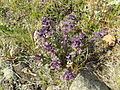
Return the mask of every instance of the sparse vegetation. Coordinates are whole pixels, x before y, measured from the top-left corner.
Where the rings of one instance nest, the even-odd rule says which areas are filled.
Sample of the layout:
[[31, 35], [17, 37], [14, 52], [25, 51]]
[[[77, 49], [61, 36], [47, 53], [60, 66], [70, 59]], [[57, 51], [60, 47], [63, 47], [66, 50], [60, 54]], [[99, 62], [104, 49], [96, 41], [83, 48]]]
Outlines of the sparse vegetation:
[[[0, 3], [0, 81], [1, 85], [0, 86], [0, 90], [44, 90], [50, 85], [62, 86], [67, 83], [69, 89], [69, 86], [79, 72], [89, 64], [92, 64], [90, 68], [95, 72], [98, 77], [112, 89], [115, 88], [106, 83], [105, 78], [102, 72], [104, 72], [105, 68], [108, 64], [106, 64], [106, 60], [109, 60], [110, 56], [108, 55], [109, 51], [113, 52], [118, 55], [118, 52], [114, 52], [115, 49], [120, 47], [120, 4], [119, 0], [112, 1], [108, 0], [44, 0], [1, 0]], [[119, 87], [120, 77], [116, 75], [116, 82]], [[120, 59], [120, 55], [116, 56], [116, 63], [118, 63], [118, 59]], [[118, 68], [120, 66], [117, 64]], [[114, 57], [113, 53], [112, 56]]]

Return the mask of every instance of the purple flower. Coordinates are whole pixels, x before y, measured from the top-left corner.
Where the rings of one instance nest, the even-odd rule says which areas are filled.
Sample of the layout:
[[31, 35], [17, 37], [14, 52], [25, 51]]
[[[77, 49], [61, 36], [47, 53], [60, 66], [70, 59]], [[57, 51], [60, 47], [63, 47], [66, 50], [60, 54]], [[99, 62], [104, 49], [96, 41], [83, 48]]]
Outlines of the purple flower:
[[64, 24], [63, 27], [68, 28], [69, 25], [68, 24]]
[[103, 30], [100, 30], [99, 35], [100, 33], [101, 37], [105, 36], [106, 34], [107, 33]]
[[78, 15], [76, 14], [71, 15], [75, 18], [77, 18]]
[[80, 45], [75, 42], [71, 44], [72, 49], [73, 48], [76, 48]]
[[75, 29], [75, 25], [77, 25], [76, 15], [75, 15], [70, 14], [68, 15], [64, 18], [64, 22], [62, 26], [62, 30], [61, 31], [63, 35], [67, 34], [73, 30], [71, 29]]
[[74, 29], [74, 26], [77, 25], [77, 22], [74, 20], [70, 21], [66, 21], [66, 22], [63, 26], [63, 27], [68, 29], [69, 28]]
[[54, 24], [54, 22], [55, 21], [51, 20], [49, 22], [50, 25]]
[[74, 27], [74, 25], [73, 24], [69, 24], [69, 27], [73, 29]]
[[68, 59], [70, 59], [71, 56], [69, 55], [65, 57]]
[[42, 32], [49, 31], [51, 27], [48, 25], [46, 26], [42, 26], [41, 31]]
[[65, 80], [69, 80], [74, 79], [74, 76], [71, 69], [69, 68], [70, 69], [66, 69], [63, 74], [63, 79]]
[[41, 55], [40, 54], [36, 54], [34, 55], [35, 59], [36, 60], [40, 60], [41, 59]]
[[43, 36], [43, 32], [39, 31], [38, 30], [38, 35], [41, 36]]
[[51, 43], [45, 42], [43, 46], [44, 49], [48, 51], [51, 51], [52, 47], [52, 45], [50, 44]]
[[67, 19], [76, 19], [77, 17], [77, 15], [75, 14], [69, 14], [68, 16], [67, 14]]
[[71, 37], [71, 42], [75, 42], [80, 40], [79, 36], [77, 35], [75, 35], [72, 39]]
[[70, 28], [65, 28], [61, 30], [61, 31], [63, 35], [67, 35], [71, 30]]
[[50, 16], [46, 16], [42, 21], [42, 24], [45, 25], [51, 25], [55, 22], [52, 20], [50, 20]]
[[48, 32], [43, 35], [45, 38], [49, 38], [51, 36], [51, 32]]
[[94, 32], [94, 36], [89, 40], [89, 42], [98, 40], [102, 40], [102, 37], [106, 35], [106, 32], [103, 30], [102, 30], [98, 32]]
[[43, 36], [45, 38], [47, 38], [51, 36], [51, 32], [49, 31], [53, 28], [49, 25], [45, 25], [47, 26], [42, 26], [42, 28], [38, 31], [38, 35], [42, 37]]
[[96, 40], [96, 39], [97, 38], [93, 37], [88, 41], [91, 42], [92, 42]]
[[80, 34], [79, 32], [79, 37], [80, 39], [84, 39], [85, 37], [85, 35], [81, 32]]
[[95, 37], [99, 39], [100, 41], [101, 39], [101, 37], [99, 32], [94, 32]]
[[66, 28], [65, 30], [64, 28], [64, 32], [70, 32], [71, 30]]
[[72, 38], [71, 39], [72, 44], [71, 47], [73, 48], [77, 48], [81, 43], [82, 45], [82, 41], [81, 41], [85, 36], [81, 33], [78, 34], [80, 35], [76, 35]]
[[72, 42], [77, 41], [79, 41], [85, 38], [85, 35], [83, 33], [79, 33], [79, 35], [75, 35], [71, 40]]
[[73, 26], [78, 24], [77, 23], [76, 21], [71, 21], [73, 22], [68, 23]]
[[38, 35], [41, 36], [42, 36], [49, 31], [50, 31], [51, 27], [49, 26], [41, 26], [43, 27], [39, 30], [38, 31]]
[[44, 25], [48, 25], [48, 21], [50, 18], [50, 16], [46, 16], [42, 21], [43, 26]]
[[71, 19], [72, 18], [71, 15], [67, 15], [67, 19]]
[[58, 60], [53, 60], [50, 64], [50, 65], [53, 69], [58, 70], [60, 67], [61, 62]]

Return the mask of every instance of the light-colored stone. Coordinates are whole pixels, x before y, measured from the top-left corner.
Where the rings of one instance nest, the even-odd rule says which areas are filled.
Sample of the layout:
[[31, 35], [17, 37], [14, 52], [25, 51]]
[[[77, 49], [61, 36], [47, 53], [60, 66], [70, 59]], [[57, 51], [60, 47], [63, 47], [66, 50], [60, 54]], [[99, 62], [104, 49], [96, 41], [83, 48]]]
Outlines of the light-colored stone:
[[99, 77], [103, 80], [101, 81], [104, 81], [104, 83], [107, 83], [105, 84], [111, 88], [111, 90], [120, 90], [120, 45], [116, 44], [116, 46], [112, 49], [110, 54], [108, 53], [106, 53], [106, 56], [104, 57], [106, 57], [104, 65], [104, 69], [103, 67], [101, 74], [99, 71], [98, 73]]
[[49, 90], [54, 90], [53, 87], [55, 86], [50, 86], [46, 89]]
[[59, 86], [56, 86], [52, 85], [48, 87], [47, 90], [61, 90]]
[[109, 88], [94, 75], [94, 74], [87, 70], [84, 70], [80, 72], [77, 76], [73, 82], [70, 87], [70, 90], [109, 90]]

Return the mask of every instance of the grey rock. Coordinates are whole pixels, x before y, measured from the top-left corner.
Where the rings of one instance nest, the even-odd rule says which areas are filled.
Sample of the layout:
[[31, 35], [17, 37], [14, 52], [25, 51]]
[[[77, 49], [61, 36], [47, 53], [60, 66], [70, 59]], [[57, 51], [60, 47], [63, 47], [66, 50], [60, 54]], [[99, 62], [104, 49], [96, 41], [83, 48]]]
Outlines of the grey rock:
[[105, 84], [111, 88], [111, 90], [120, 90], [120, 45], [118, 44], [116, 44], [116, 45], [112, 50], [107, 53], [106, 54], [105, 58], [106, 57], [104, 64], [104, 67], [102, 71], [100, 72], [98, 72], [99, 77], [103, 80], [101, 81], [104, 81]]
[[71, 85], [69, 90], [109, 90], [109, 88], [102, 82], [91, 72], [87, 70], [82, 70], [77, 76]]

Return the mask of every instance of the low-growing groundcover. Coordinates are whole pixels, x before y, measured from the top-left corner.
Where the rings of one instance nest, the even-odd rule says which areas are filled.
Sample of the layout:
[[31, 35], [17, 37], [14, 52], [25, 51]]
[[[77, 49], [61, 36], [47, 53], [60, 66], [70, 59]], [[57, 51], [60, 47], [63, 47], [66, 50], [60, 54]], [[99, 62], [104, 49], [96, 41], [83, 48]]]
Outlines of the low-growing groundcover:
[[88, 65], [92, 63], [92, 67], [89, 67], [95, 72], [102, 72], [104, 65], [106, 54], [111, 50], [118, 44], [119, 46], [120, 30], [120, 26], [119, 28], [120, 22], [120, 7], [119, 3], [113, 3], [108, 0], [71, 0], [45, 0], [47, 1], [33, 0], [1, 0], [0, 3], [0, 84], [1, 82], [0, 88], [4, 90], [41, 90], [45, 90], [48, 86], [53, 85], [57, 86], [63, 90], [65, 86], [69, 87], [71, 83], [80, 71]]

